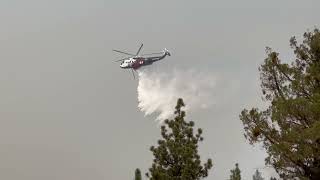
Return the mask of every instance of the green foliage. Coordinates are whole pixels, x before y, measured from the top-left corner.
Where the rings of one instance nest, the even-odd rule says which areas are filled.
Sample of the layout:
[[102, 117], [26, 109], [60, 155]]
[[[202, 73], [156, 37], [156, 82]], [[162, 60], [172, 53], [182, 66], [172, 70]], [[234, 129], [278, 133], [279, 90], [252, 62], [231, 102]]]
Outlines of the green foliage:
[[282, 178], [287, 179], [299, 178], [300, 179], [320, 180], [320, 33], [318, 29], [314, 29], [313, 31], [304, 33], [304, 40], [299, 46], [295, 37], [291, 38], [290, 44], [294, 51], [296, 58], [294, 62], [290, 64], [284, 63], [278, 58], [278, 53], [273, 51], [269, 48], [266, 49], [267, 57], [259, 69], [261, 76], [261, 84], [264, 100], [270, 103], [269, 107], [265, 110], [261, 111], [256, 108], [249, 110], [244, 109], [241, 113], [240, 118], [244, 124], [245, 136], [251, 144], [262, 142], [268, 154], [266, 160], [266, 164], [271, 164]]
[[135, 171], [135, 180], [142, 180], [141, 172], [139, 168], [138, 167]]
[[241, 180], [241, 171], [240, 171], [238, 163], [235, 164], [236, 167], [234, 169], [230, 170], [231, 174], [230, 176], [230, 180]]
[[172, 120], [165, 120], [165, 125], [161, 126], [161, 131], [162, 139], [158, 141], [158, 147], [153, 146], [149, 149], [153, 152], [154, 158], [152, 166], [149, 170], [150, 174], [149, 173], [145, 174], [152, 180], [197, 180], [208, 176], [208, 171], [212, 168], [212, 163], [211, 159], [208, 159], [207, 162], [202, 165], [201, 164], [200, 156], [198, 154], [198, 142], [203, 141], [202, 133], [202, 129], [198, 129], [195, 135], [193, 131], [194, 125], [194, 121], [187, 122], [184, 120], [185, 116], [185, 112], [180, 109], [185, 105], [182, 99], [178, 99], [177, 105], [175, 109], [175, 113], [176, 117]]
[[264, 180], [264, 179], [261, 174], [258, 170], [256, 170], [254, 175], [253, 176], [253, 180]]

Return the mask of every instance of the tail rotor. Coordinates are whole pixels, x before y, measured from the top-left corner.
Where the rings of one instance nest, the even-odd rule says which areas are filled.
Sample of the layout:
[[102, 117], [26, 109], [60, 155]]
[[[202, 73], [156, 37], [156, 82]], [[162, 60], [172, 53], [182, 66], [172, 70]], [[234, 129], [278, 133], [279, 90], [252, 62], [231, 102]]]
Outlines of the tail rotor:
[[165, 48], [163, 51], [166, 55], [171, 56], [171, 53]]

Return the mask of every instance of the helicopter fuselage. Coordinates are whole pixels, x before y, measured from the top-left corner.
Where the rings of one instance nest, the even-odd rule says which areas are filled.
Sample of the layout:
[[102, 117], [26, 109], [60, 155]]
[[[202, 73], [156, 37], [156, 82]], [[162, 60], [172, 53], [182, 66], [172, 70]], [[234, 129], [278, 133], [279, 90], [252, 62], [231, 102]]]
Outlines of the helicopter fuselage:
[[170, 56], [170, 53], [166, 51], [163, 55], [159, 56], [147, 57], [138, 57], [140, 56], [133, 57], [123, 60], [121, 64], [120, 63], [120, 67], [124, 69], [128, 69], [131, 68], [135, 70], [141, 68], [139, 67], [150, 65], [157, 61], [164, 59], [167, 55]]

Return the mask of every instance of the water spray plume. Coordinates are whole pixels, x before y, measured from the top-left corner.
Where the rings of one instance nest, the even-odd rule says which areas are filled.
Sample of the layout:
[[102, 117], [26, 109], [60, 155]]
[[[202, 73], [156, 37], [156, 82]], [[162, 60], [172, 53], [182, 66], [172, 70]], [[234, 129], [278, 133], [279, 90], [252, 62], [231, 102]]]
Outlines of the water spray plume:
[[156, 120], [162, 122], [164, 119], [171, 118], [173, 115], [175, 105], [178, 98], [183, 98], [186, 103], [185, 111], [198, 111], [196, 110], [207, 108], [214, 104], [212, 96], [214, 88], [215, 88], [217, 79], [212, 73], [198, 72], [194, 70], [184, 70], [176, 69], [169, 71], [155, 72], [147, 69], [138, 72], [139, 78], [138, 88], [137, 89], [138, 93], [139, 109], [147, 115], [153, 114], [157, 114]]

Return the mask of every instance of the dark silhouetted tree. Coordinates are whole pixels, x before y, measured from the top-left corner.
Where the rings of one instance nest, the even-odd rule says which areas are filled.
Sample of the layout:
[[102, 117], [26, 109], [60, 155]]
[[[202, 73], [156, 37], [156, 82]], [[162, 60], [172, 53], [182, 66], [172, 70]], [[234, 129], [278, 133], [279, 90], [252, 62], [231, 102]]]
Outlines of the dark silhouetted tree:
[[135, 180], [142, 180], [141, 172], [139, 168], [138, 167], [135, 171]]
[[261, 174], [258, 170], [256, 170], [254, 175], [253, 176], [253, 180], [264, 180], [264, 179]]
[[240, 171], [238, 163], [235, 164], [236, 167], [234, 169], [230, 170], [231, 174], [230, 175], [230, 180], [241, 180], [241, 171]]
[[296, 56], [295, 61], [290, 64], [285, 63], [280, 60], [277, 52], [272, 51], [270, 47], [266, 49], [267, 57], [259, 69], [263, 96], [265, 101], [269, 102], [269, 106], [266, 110], [261, 111], [256, 108], [249, 110], [243, 110], [240, 117], [244, 125], [245, 132], [245, 136], [251, 144], [262, 142], [268, 154], [266, 160], [266, 164], [271, 164], [282, 178], [287, 179], [297, 178], [301, 179], [320, 180], [320, 33], [318, 29], [314, 29], [313, 31], [304, 33], [302, 44], [298, 44], [295, 37], [291, 38], [290, 44], [293, 49]]
[[212, 160], [208, 158], [207, 162], [202, 165], [201, 162], [200, 157], [198, 154], [198, 143], [203, 140], [202, 133], [202, 129], [198, 129], [195, 135], [193, 131], [194, 125], [194, 121], [186, 122], [185, 119], [185, 111], [181, 110], [185, 105], [182, 99], [178, 99], [177, 104], [175, 108], [175, 118], [172, 120], [165, 120], [163, 126], [161, 126], [161, 131], [162, 139], [158, 141], [158, 147], [153, 146], [149, 149], [153, 152], [154, 158], [153, 163], [151, 168], [149, 168], [149, 173], [145, 174], [152, 180], [198, 180], [204, 177], [207, 177], [209, 171], [212, 166]]

